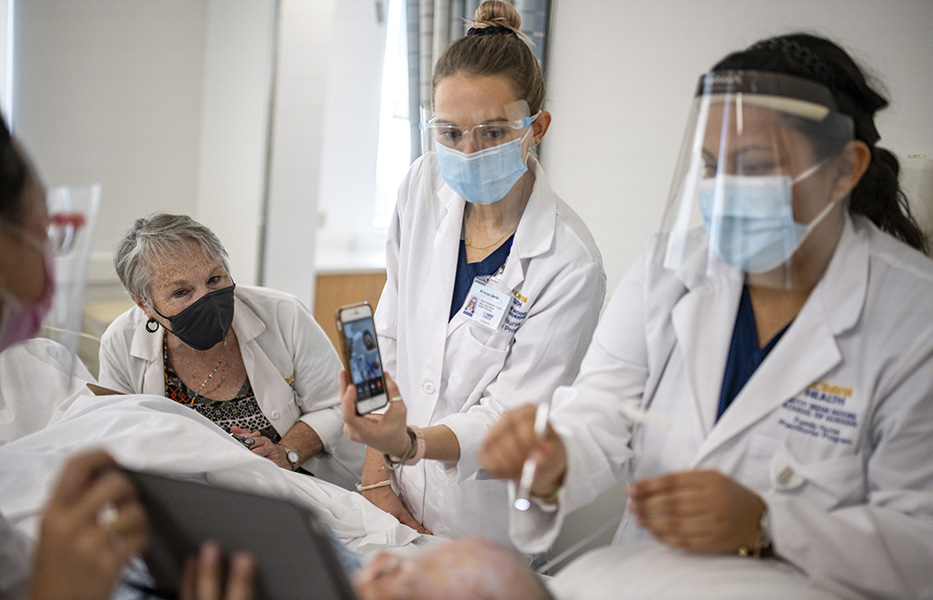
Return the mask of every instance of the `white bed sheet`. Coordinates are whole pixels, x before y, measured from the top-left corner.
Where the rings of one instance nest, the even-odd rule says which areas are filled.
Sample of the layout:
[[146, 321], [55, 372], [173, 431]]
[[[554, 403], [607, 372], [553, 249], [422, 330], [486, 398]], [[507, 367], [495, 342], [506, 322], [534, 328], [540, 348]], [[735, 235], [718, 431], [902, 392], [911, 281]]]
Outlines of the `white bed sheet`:
[[125, 467], [199, 480], [236, 489], [282, 497], [313, 508], [350, 549], [364, 554], [406, 546], [422, 536], [356, 494], [315, 478], [285, 470], [252, 453], [199, 413], [159, 396], [133, 395], [95, 397], [84, 384], [91, 379], [85, 370], [62, 378], [62, 354], [52, 342], [36, 340], [0, 353], [0, 448], [0, 510], [16, 529], [34, 540], [38, 533], [39, 516], [67, 458], [85, 449], [103, 448]]
[[692, 554], [650, 542], [610, 546], [594, 550], [577, 558], [547, 582], [557, 600], [654, 600], [660, 598], [667, 600], [786, 600], [839, 600], [836, 596], [813, 587], [801, 573], [791, 566], [776, 560], [758, 560], [733, 556], [711, 556]]

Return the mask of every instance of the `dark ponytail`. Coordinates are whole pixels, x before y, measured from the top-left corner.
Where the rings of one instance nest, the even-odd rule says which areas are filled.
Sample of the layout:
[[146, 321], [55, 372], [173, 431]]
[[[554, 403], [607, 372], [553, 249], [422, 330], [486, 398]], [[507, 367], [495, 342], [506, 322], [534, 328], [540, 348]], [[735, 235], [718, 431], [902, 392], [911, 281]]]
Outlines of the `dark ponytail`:
[[890, 151], [874, 145], [871, 149], [871, 161], [867, 170], [852, 193], [850, 200], [850, 209], [853, 213], [863, 215], [873, 221], [878, 227], [911, 246], [929, 254], [925, 237], [910, 210], [907, 197], [899, 186], [899, 178], [900, 166], [895, 156]]
[[[871, 149], [871, 160], [867, 170], [851, 193], [849, 208], [852, 213], [865, 216], [883, 230], [911, 246], [925, 253], [929, 252], [924, 234], [911, 213], [907, 199], [899, 184], [899, 163], [890, 151], [876, 145], [881, 137], [874, 125], [874, 114], [888, 105], [887, 100], [870, 87], [861, 69], [847, 53], [834, 43], [820, 37], [798, 33], [763, 40], [745, 50], [729, 55], [715, 66], [712, 70], [757, 70], [781, 73], [801, 77], [823, 84], [829, 88], [840, 112], [852, 119], [855, 138], [864, 142]], [[813, 140], [815, 147], [825, 151], [826, 138]], [[838, 153], [842, 147], [832, 149]], [[814, 132], [802, 131], [812, 136]]]
[[15, 144], [5, 121], [0, 114], [0, 168], [0, 220], [15, 222], [19, 220], [21, 208], [21, 197], [26, 184], [28, 169], [24, 160]]

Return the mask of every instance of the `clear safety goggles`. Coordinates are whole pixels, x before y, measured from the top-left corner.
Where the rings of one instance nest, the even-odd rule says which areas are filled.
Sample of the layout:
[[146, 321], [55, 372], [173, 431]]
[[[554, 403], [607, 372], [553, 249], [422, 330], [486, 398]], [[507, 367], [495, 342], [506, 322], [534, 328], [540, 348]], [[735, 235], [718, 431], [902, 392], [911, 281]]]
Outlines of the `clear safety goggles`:
[[424, 151], [436, 150], [437, 145], [465, 153], [469, 153], [493, 148], [522, 138], [541, 112], [531, 115], [527, 103], [522, 100], [510, 104], [473, 111], [465, 115], [437, 114], [428, 109], [422, 108], [422, 116], [419, 126], [422, 133]]
[[533, 125], [539, 114], [531, 115], [526, 101], [517, 101], [504, 105], [464, 105], [460, 103], [446, 106], [447, 112], [433, 113], [423, 108], [421, 124], [422, 141], [429, 167], [422, 178], [425, 194], [432, 195], [446, 185], [469, 204], [492, 204], [506, 197], [528, 169], [527, 159], [534, 146]]
[[450, 122], [440, 121], [435, 117], [423, 125], [428, 134], [434, 143], [463, 152], [468, 148], [475, 150], [483, 150], [504, 144], [521, 138], [537, 117], [538, 114], [513, 120], [497, 120], [476, 124], [470, 127], [465, 127]]
[[700, 78], [664, 214], [657, 252], [663, 253], [663, 266], [674, 270], [701, 261], [707, 275], [714, 276], [719, 269], [736, 269], [755, 276], [758, 284], [785, 287], [793, 286], [790, 259], [816, 226], [831, 210], [825, 188], [813, 183], [827, 175], [826, 165], [854, 139], [854, 128], [850, 118], [838, 112], [829, 88], [809, 80], [775, 73], [748, 71], [711, 72]]

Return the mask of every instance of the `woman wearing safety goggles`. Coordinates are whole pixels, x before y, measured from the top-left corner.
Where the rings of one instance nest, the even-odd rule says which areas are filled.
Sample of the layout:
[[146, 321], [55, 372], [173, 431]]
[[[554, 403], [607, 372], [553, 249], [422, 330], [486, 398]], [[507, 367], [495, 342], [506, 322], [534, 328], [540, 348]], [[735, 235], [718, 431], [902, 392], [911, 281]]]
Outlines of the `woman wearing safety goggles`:
[[[531, 488], [539, 503], [516, 517], [517, 545], [528, 552], [549, 547], [563, 514], [591, 501], [629, 467], [628, 507], [614, 542], [626, 544], [651, 541], [691, 553], [772, 558], [775, 573], [785, 572], [789, 586], [814, 585], [813, 597], [926, 598], [933, 596], [933, 325], [929, 315], [933, 290], [933, 264], [899, 187], [897, 160], [879, 145], [873, 115], [886, 105], [845, 51], [825, 39], [799, 34], [766, 40], [724, 58], [699, 83], [662, 230], [621, 283], [598, 327], [577, 381], [555, 394], [551, 428], [543, 445], [534, 434], [534, 408], [513, 411], [493, 428], [481, 454], [484, 467], [501, 477], [517, 477], [530, 451], [538, 456], [537, 476]], [[711, 597], [710, 590], [695, 590], [697, 597]]]
[[414, 528], [447, 537], [484, 536], [507, 542], [507, 484], [482, 476], [475, 455], [489, 427], [504, 410], [530, 400], [547, 397], [560, 385], [573, 381], [596, 323], [605, 292], [605, 276], [593, 238], [578, 216], [553, 193], [533, 152], [548, 130], [552, 116], [542, 109], [545, 85], [539, 65], [519, 33], [521, 18], [510, 4], [494, 1], [481, 4], [468, 35], [453, 42], [438, 60], [433, 73], [433, 109], [421, 122], [426, 154], [414, 163], [401, 186], [387, 246], [387, 283], [374, 316], [385, 368], [397, 381], [395, 400], [384, 417], [355, 415], [353, 386], [343, 393], [345, 428], [349, 436], [370, 446], [361, 487], [366, 498]]

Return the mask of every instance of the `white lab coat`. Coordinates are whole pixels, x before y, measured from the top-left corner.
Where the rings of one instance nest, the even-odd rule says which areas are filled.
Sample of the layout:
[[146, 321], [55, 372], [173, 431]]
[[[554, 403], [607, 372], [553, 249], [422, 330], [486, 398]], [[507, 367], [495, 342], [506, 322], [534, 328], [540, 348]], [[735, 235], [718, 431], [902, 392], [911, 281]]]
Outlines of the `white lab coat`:
[[605, 294], [605, 278], [600, 256], [589, 231], [576, 214], [553, 193], [538, 162], [530, 158], [529, 170], [536, 176], [533, 190], [519, 225], [502, 278], [505, 290], [512, 290], [517, 314], [526, 314], [514, 334], [501, 330], [494, 332], [459, 315], [448, 321], [456, 270], [465, 202], [439, 178], [433, 153], [415, 162], [401, 186], [387, 242], [387, 280], [375, 317], [386, 371], [396, 379], [408, 409], [408, 422], [421, 427], [444, 424], [458, 436], [461, 460], [453, 464], [430, 460], [403, 469], [400, 494], [415, 518], [437, 535], [448, 537], [485, 536], [507, 542], [507, 492], [505, 483], [485, 478], [475, 457], [488, 429], [506, 409], [548, 397], [558, 385], [572, 382], [596, 324]]
[[[933, 599], [933, 262], [885, 234], [862, 217], [849, 218], [830, 265], [798, 316], [719, 421], [715, 422], [721, 385], [743, 282], [741, 272], [722, 269], [709, 279], [705, 274], [706, 236], [696, 235], [684, 266], [676, 272], [663, 269], [658, 253], [650, 252], [628, 272], [607, 308], [574, 386], [557, 391], [552, 419], [566, 442], [570, 460], [556, 515], [536, 508], [524, 515], [513, 510], [512, 533], [520, 548], [535, 552], [551, 544], [565, 512], [586, 503], [615, 480], [628, 460], [634, 481], [683, 470], [712, 469], [728, 475], [761, 495], [768, 505], [775, 551], [819, 586], [843, 597]], [[646, 539], [650, 535], [626, 515], [616, 535], [615, 543]], [[648, 421], [634, 426], [627, 401], [667, 420], [669, 429]]]
[[[299, 419], [308, 424], [323, 441], [325, 454], [308, 460], [303, 466], [316, 475], [348, 488], [356, 482], [362, 467], [363, 447], [343, 437], [337, 377], [341, 363], [331, 343], [305, 306], [294, 296], [266, 288], [236, 286], [232, 328], [236, 333], [243, 361], [260, 409], [280, 435], [285, 435]], [[145, 328], [147, 317], [141, 309], [133, 307], [121, 315], [108, 327], [101, 339], [99, 380], [101, 385], [121, 392], [164, 395], [164, 380], [162, 333], [148, 333]]]

